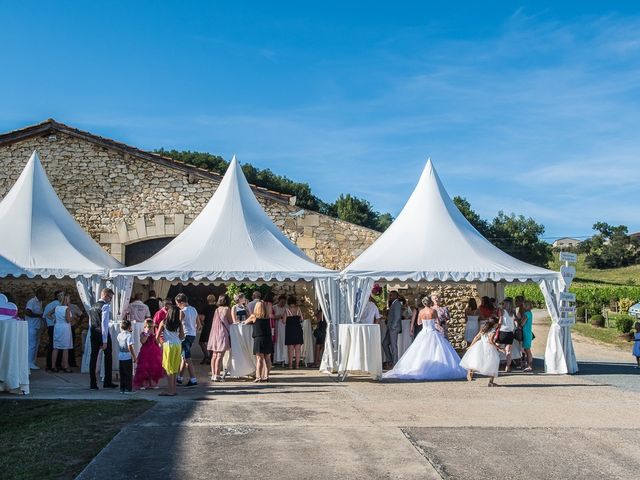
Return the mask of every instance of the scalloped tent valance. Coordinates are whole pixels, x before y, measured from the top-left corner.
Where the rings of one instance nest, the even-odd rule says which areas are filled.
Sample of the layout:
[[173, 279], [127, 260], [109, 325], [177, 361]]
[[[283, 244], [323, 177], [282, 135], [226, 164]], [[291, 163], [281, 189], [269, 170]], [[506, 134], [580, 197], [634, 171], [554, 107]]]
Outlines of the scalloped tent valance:
[[258, 202], [234, 156], [219, 186], [204, 209], [184, 231], [153, 257], [137, 265], [111, 270], [111, 276], [133, 276], [143, 278], [189, 281], [194, 280], [214, 281], [218, 280], [282, 282], [337, 276], [337, 274], [313, 262], [272, 222]]
[[70, 278], [99, 276], [106, 277], [110, 269], [122, 266], [85, 232], [63, 205], [49, 181], [42, 165], [38, 153], [34, 151], [17, 181], [0, 203], [0, 223], [3, 233], [0, 243], [0, 277], [12, 276]]

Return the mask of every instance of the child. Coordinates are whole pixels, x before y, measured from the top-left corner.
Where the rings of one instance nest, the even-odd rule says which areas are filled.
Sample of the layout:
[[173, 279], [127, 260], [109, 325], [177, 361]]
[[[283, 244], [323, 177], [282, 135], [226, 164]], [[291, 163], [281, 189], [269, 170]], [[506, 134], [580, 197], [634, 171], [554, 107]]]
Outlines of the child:
[[468, 370], [467, 380], [472, 381], [474, 371], [490, 377], [488, 385], [490, 387], [499, 386], [493, 381], [498, 374], [500, 360], [497, 347], [494, 340], [495, 330], [498, 321], [493, 317], [484, 324], [479, 333], [475, 336], [471, 345], [460, 362], [460, 366]]
[[633, 355], [636, 357], [637, 365], [635, 368], [640, 368], [640, 322], [636, 322], [635, 324], [635, 328], [636, 332], [634, 338]]
[[141, 346], [138, 357], [138, 361], [134, 379], [134, 388], [142, 390], [149, 388], [157, 389], [159, 380], [164, 376], [164, 371], [162, 367], [162, 352], [156, 340], [154, 321], [149, 316], [145, 320], [144, 329], [140, 336]]
[[135, 356], [133, 337], [131, 331], [132, 329], [130, 320], [124, 319], [121, 323], [121, 330], [117, 337], [118, 345], [119, 372], [120, 378], [120, 391], [124, 394], [129, 394], [133, 393], [132, 383], [133, 371], [133, 364], [137, 362], [136, 355]]
[[181, 366], [182, 356], [182, 341], [184, 338], [184, 331], [180, 317], [180, 308], [173, 306], [168, 309], [166, 318], [160, 324], [156, 336], [158, 343], [163, 337], [162, 362], [162, 366], [167, 374], [168, 380], [168, 387], [166, 392], [160, 393], [160, 396], [176, 396], [176, 376], [179, 372]]

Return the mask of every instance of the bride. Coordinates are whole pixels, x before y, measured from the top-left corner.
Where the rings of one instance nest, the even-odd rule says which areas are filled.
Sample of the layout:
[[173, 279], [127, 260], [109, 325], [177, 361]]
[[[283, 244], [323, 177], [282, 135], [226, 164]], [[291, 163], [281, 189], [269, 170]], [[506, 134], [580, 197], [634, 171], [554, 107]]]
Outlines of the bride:
[[382, 378], [389, 379], [420, 380], [445, 380], [465, 378], [467, 372], [459, 365], [460, 357], [449, 342], [443, 335], [437, 322], [437, 312], [433, 307], [433, 301], [428, 297], [424, 297], [421, 302], [425, 307], [420, 312], [417, 320], [418, 324], [422, 324], [423, 328], [392, 370], [385, 373]]

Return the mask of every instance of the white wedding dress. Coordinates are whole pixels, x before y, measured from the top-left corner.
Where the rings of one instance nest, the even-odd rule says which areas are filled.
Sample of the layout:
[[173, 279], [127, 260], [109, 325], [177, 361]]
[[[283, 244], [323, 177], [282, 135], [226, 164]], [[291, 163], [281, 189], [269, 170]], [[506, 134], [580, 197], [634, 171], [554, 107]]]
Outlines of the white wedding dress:
[[449, 380], [465, 378], [466, 372], [460, 365], [460, 357], [450, 343], [441, 333], [436, 330], [434, 320], [424, 320], [422, 329], [414, 341], [399, 360], [393, 369], [383, 374], [383, 379], [424, 380]]

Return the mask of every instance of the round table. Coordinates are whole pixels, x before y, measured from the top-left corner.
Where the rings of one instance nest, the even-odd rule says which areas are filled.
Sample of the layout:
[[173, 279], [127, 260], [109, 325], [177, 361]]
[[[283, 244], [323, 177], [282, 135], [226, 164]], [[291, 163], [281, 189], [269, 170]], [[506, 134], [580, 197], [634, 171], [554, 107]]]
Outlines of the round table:
[[26, 321], [22, 321], [11, 319], [9, 320], [0, 320], [0, 390], [18, 394], [29, 394], [29, 389], [28, 340], [28, 325]]
[[380, 332], [379, 324], [340, 324], [338, 334], [339, 341], [338, 364], [338, 374], [345, 380], [347, 373], [369, 374], [373, 379], [379, 380], [382, 376], [382, 358]]
[[226, 371], [233, 377], [240, 377], [254, 375], [256, 368], [256, 358], [253, 354], [253, 336], [252, 338], [253, 324], [233, 323], [230, 327], [231, 350], [225, 356]]

